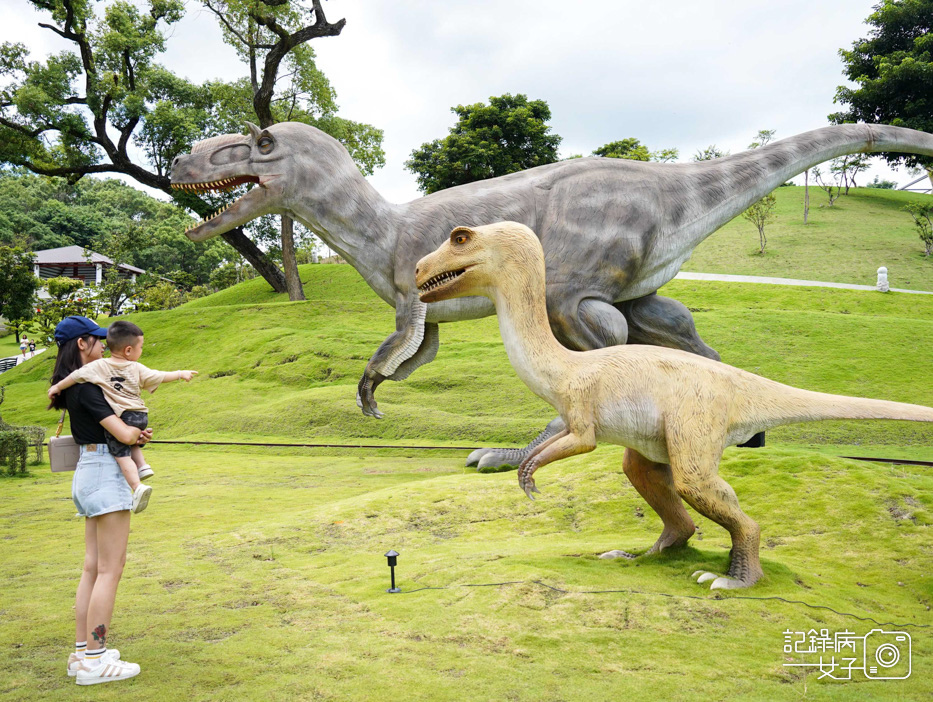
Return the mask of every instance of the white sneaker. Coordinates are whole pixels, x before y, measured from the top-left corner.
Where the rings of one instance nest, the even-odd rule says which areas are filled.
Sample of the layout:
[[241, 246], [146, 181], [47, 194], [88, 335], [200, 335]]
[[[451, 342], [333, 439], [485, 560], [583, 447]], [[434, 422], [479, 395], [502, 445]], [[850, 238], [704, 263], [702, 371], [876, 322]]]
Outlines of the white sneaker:
[[150, 465], [146, 464], [145, 465], [138, 467], [138, 474], [139, 480], [144, 481], [153, 476], [154, 472]]
[[[79, 657], [74, 653], [70, 653], [67, 666], [67, 673], [69, 677], [75, 677], [78, 669], [84, 663], [84, 659]], [[102, 656], [102, 660], [106, 662], [112, 662], [120, 659], [120, 653], [118, 649], [107, 649], [106, 653]]]
[[153, 488], [147, 485], [140, 484], [136, 489], [133, 494], [132, 506], [131, 511], [134, 513], [139, 513], [146, 509]]
[[138, 664], [126, 662], [121, 660], [113, 660], [99, 663], [95, 668], [89, 668], [83, 660], [76, 673], [76, 684], [81, 685], [90, 685], [122, 680], [134, 677], [140, 673], [140, 668]]

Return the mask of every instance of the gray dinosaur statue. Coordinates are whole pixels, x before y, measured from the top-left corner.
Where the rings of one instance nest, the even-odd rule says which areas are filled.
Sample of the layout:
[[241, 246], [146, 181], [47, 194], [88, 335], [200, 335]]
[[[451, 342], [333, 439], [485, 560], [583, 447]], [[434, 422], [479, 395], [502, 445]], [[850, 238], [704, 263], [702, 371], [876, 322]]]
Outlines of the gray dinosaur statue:
[[[933, 156], [933, 134], [898, 127], [860, 124], [821, 128], [728, 157], [702, 162], [665, 164], [606, 158], [573, 159], [444, 190], [402, 205], [390, 204], [364, 179], [341, 143], [307, 124], [285, 122], [262, 129], [248, 122], [248, 135], [231, 134], [205, 139], [172, 162], [172, 187], [196, 191], [220, 190], [253, 183], [248, 192], [186, 232], [195, 242], [219, 235], [262, 215], [276, 213], [296, 218], [353, 265], [377, 294], [396, 310], [396, 331], [385, 340], [368, 362], [358, 387], [357, 402], [365, 414], [381, 418], [373, 393], [383, 379], [402, 380], [435, 357], [439, 344], [438, 324], [488, 316], [496, 310], [486, 297], [459, 298], [428, 304], [419, 301], [414, 272], [417, 260], [436, 249], [454, 226], [476, 226], [503, 220], [520, 222], [535, 231], [543, 246], [547, 273], [546, 299], [549, 323], [557, 339], [568, 348], [582, 351], [629, 343], [648, 344], [679, 349], [717, 360], [720, 356], [700, 339], [689, 311], [680, 302], [657, 295], [657, 289], [672, 279], [700, 242], [782, 183], [813, 166], [844, 154], [894, 152]], [[518, 465], [534, 448], [565, 428], [558, 417], [525, 449], [480, 449], [468, 457], [469, 466]]]

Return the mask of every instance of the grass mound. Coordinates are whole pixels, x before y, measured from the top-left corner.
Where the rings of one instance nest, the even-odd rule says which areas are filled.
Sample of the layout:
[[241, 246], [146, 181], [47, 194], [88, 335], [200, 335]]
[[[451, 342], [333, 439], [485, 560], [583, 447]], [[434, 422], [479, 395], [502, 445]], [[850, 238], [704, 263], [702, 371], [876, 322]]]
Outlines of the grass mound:
[[[553, 415], [553, 410], [524, 387], [507, 361], [494, 317], [441, 326], [441, 347], [436, 359], [400, 383], [385, 382], [376, 393], [386, 419], [364, 418], [355, 404], [356, 384], [370, 355], [394, 329], [394, 315], [349, 266], [312, 265], [302, 268], [309, 302], [242, 301], [263, 295], [261, 281], [252, 281], [172, 311], [132, 315], [147, 334], [143, 363], [161, 369], [194, 368], [201, 374], [192, 384], [170, 383], [148, 399], [159, 438], [411, 443], [432, 442], [454, 445], [524, 445]], [[701, 335], [731, 364], [792, 385], [820, 391], [933, 405], [933, 385], [922, 381], [930, 361], [930, 341], [933, 337], [933, 296], [907, 295], [674, 280], [661, 293], [682, 301], [692, 309]], [[769, 443], [832, 448], [844, 454], [930, 458], [933, 430], [929, 425], [904, 422], [827, 422], [787, 426], [770, 432]], [[53, 427], [56, 418], [45, 410], [45, 394], [54, 359], [49, 352], [0, 376], [7, 389], [4, 418], [12, 422]]]

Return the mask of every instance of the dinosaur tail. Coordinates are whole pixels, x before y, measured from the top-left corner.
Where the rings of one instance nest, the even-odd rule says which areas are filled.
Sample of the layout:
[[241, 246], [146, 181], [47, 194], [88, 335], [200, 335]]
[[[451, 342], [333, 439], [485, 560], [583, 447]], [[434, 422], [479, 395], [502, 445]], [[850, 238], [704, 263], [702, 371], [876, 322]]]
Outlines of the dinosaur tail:
[[[879, 419], [933, 422], [933, 408], [918, 405], [882, 400], [860, 398], [809, 391], [769, 381], [777, 392], [756, 393], [758, 397], [751, 401], [757, 405], [755, 412], [763, 420], [760, 430], [789, 423], [839, 419]], [[781, 399], [773, 401], [776, 396]]]
[[910, 129], [885, 125], [848, 124], [821, 128], [780, 140], [766, 146], [719, 159], [684, 165], [680, 182], [691, 185], [693, 191], [691, 200], [699, 205], [701, 214], [693, 233], [701, 240], [789, 179], [818, 164], [846, 154], [893, 152], [933, 156], [933, 134]]

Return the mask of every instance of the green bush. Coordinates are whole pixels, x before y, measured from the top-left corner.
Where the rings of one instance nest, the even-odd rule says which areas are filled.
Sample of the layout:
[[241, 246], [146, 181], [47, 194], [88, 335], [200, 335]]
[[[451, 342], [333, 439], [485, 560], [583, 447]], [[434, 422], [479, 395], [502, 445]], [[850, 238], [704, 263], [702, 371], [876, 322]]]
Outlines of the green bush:
[[25, 435], [17, 431], [0, 431], [0, 470], [5, 466], [8, 474], [12, 476], [19, 474], [25, 475], [27, 472], [26, 465], [28, 450], [28, 443]]

